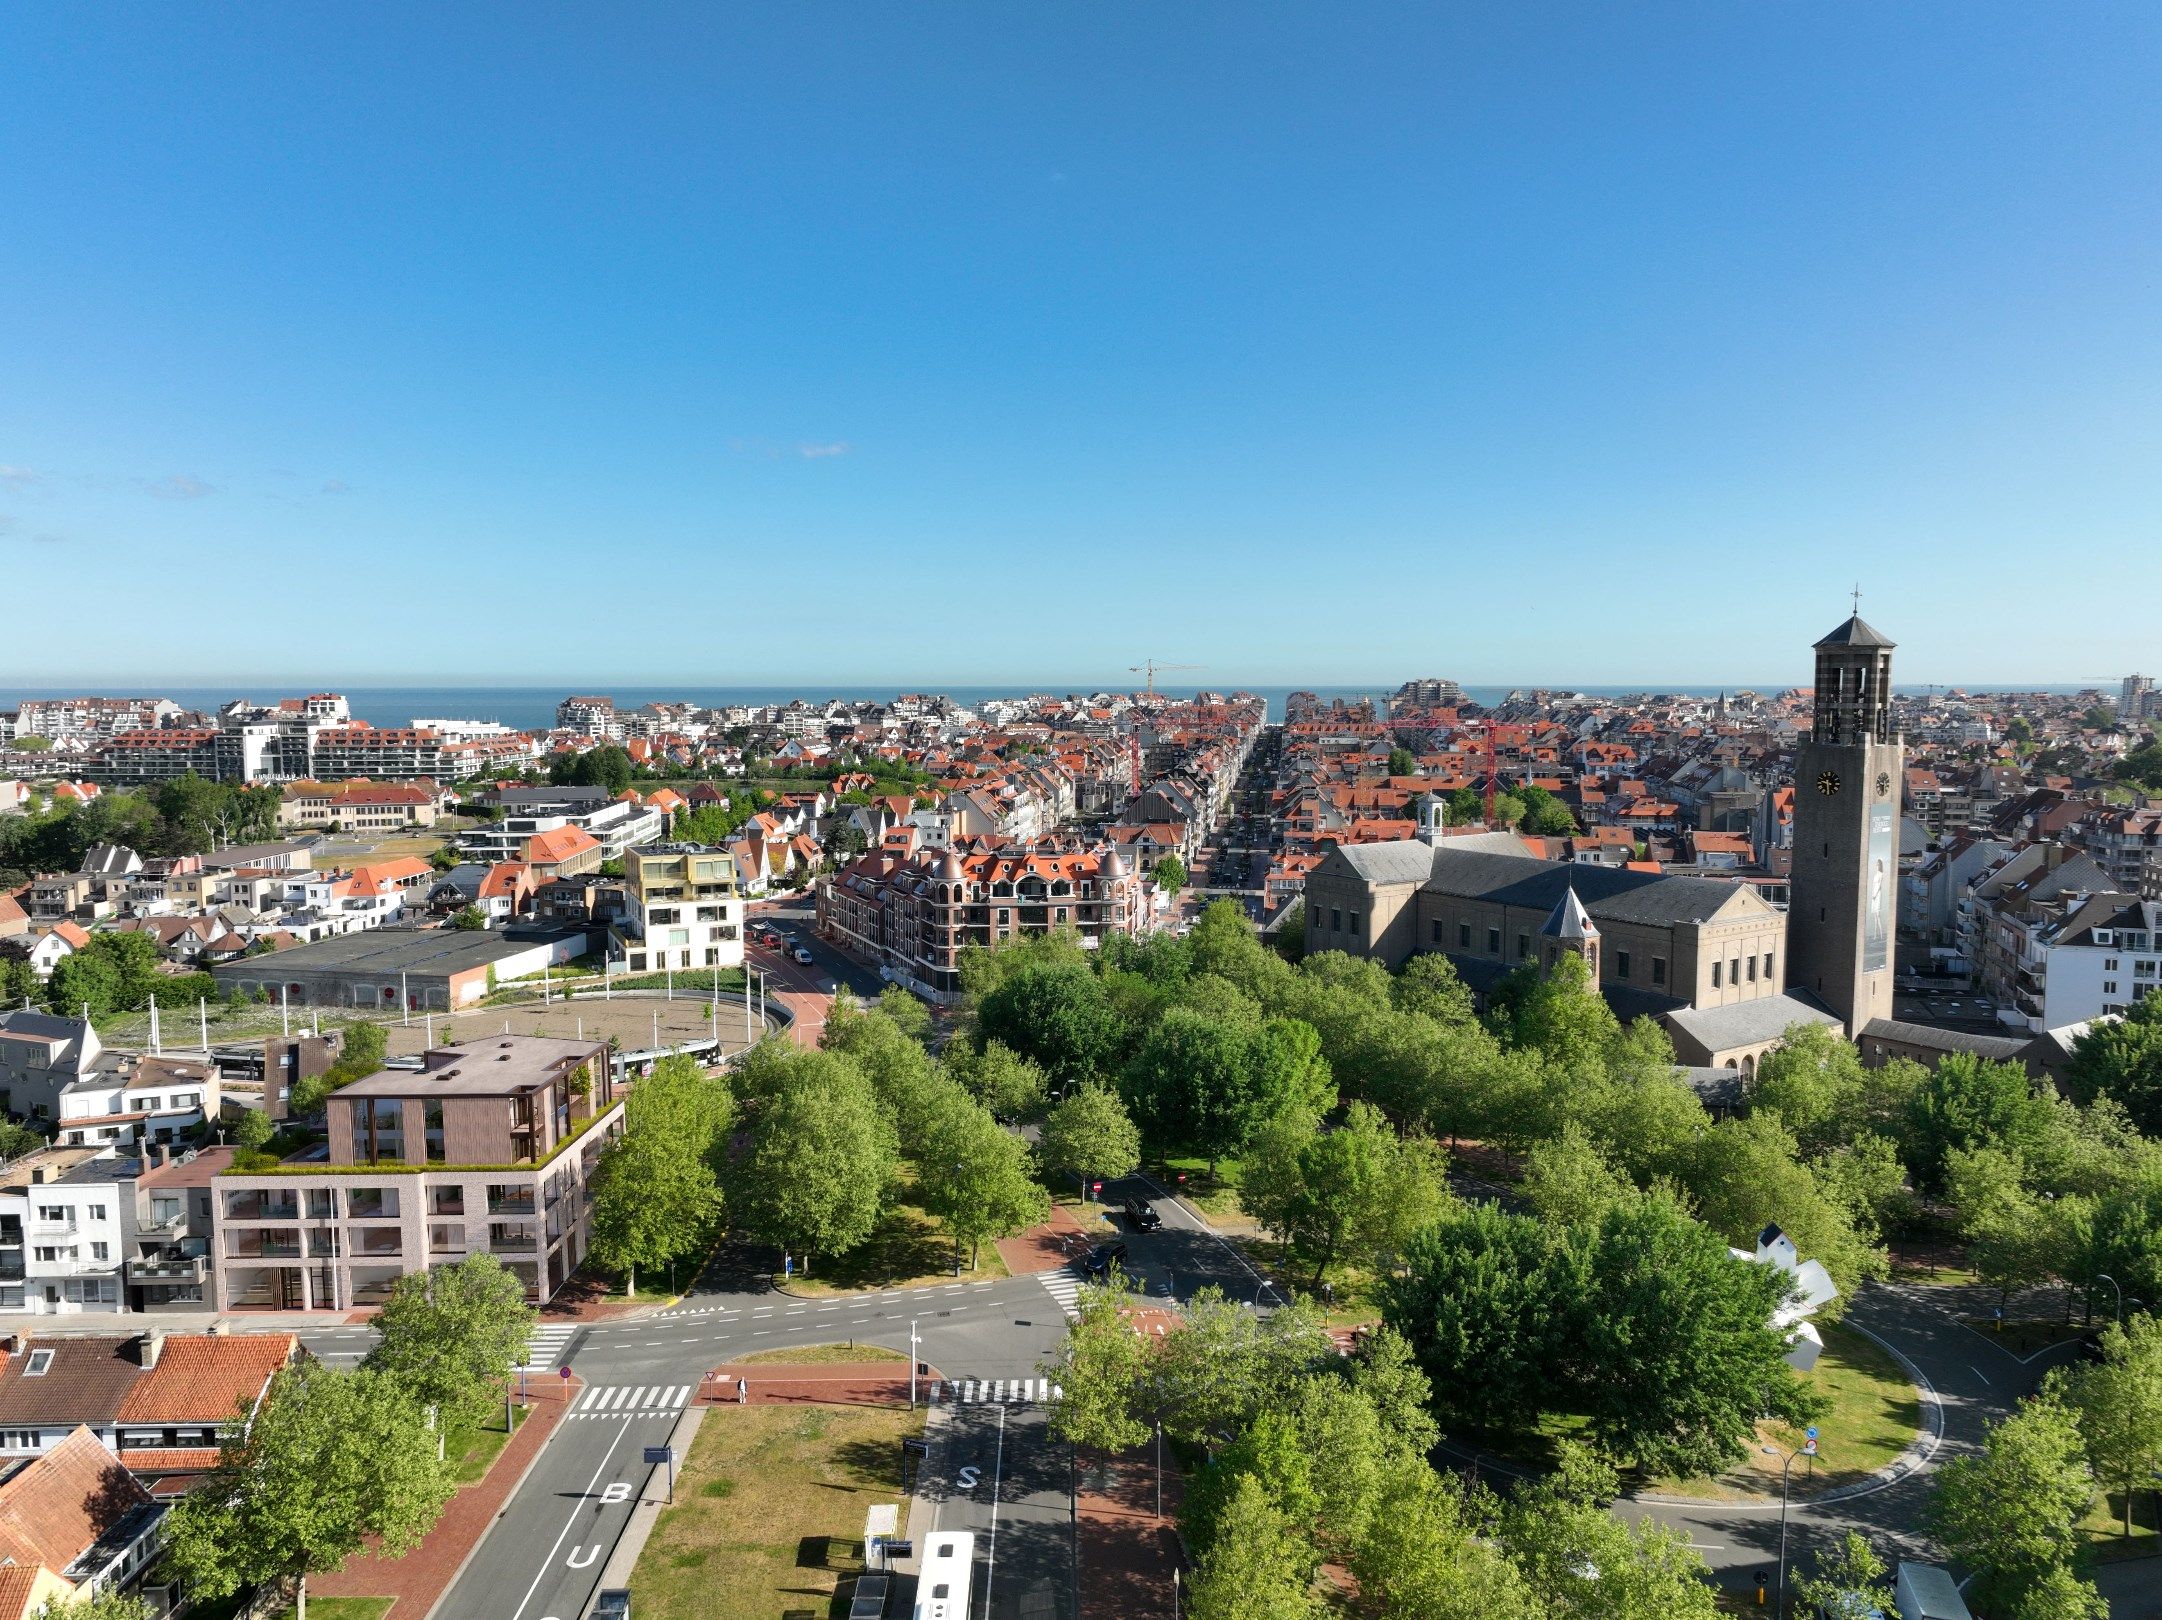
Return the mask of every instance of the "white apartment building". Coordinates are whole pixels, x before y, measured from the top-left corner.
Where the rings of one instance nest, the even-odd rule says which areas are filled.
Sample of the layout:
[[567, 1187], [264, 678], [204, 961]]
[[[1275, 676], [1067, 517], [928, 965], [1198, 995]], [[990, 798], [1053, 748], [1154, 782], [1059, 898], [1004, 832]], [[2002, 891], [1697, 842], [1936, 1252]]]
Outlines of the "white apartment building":
[[725, 850], [703, 844], [669, 843], [633, 850], [624, 859], [629, 912], [610, 953], [629, 972], [741, 966], [744, 959], [744, 903], [734, 858]]
[[496, 796], [504, 812], [500, 820], [472, 828], [460, 837], [460, 850], [469, 859], [490, 864], [524, 858], [527, 842], [538, 835], [574, 826], [602, 843], [604, 859], [623, 859], [629, 849], [655, 842], [665, 834], [668, 819], [663, 812], [630, 800], [611, 800], [602, 788], [506, 788]]
[[135, 1161], [95, 1150], [62, 1148], [28, 1155], [0, 1173], [0, 1310], [53, 1316], [124, 1309], [123, 1267], [135, 1244]]
[[57, 1139], [64, 1146], [108, 1148], [131, 1151], [144, 1142], [174, 1145], [217, 1115], [220, 1090], [215, 1065], [204, 1059], [155, 1055], [138, 1058], [121, 1073], [101, 1073], [68, 1086], [59, 1096]]
[[2162, 987], [2162, 902], [2115, 894], [2095, 896], [2079, 907], [2042, 943], [2047, 955], [2042, 1028], [2055, 1029], [2112, 1014], [2122, 1014], [2145, 995]]

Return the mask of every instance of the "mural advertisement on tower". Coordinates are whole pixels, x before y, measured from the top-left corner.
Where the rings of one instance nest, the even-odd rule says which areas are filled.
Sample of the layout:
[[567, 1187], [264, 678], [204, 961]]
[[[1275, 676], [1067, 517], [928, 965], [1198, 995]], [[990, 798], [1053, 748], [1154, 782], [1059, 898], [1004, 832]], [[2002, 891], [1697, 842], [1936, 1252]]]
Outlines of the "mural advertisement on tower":
[[1866, 869], [1864, 876], [1862, 950], [1861, 968], [1865, 972], [1880, 971], [1889, 965], [1895, 887], [1897, 879], [1896, 805], [1890, 798], [1875, 801], [1869, 806]]

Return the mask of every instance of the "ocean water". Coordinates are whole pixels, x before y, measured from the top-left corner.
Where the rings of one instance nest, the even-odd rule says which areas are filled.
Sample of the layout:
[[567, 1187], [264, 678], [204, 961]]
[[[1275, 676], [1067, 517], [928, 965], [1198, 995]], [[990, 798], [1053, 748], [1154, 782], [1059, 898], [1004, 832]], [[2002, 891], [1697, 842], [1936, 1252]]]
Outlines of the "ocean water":
[[[624, 709], [655, 701], [686, 701], [702, 706], [786, 704], [794, 699], [889, 700], [903, 692], [938, 692], [971, 707], [992, 698], [1076, 692], [1083, 689], [1059, 685], [971, 686], [936, 687], [916, 682], [881, 686], [612, 686], [606, 683], [505, 687], [453, 686], [361, 687], [326, 681], [280, 689], [265, 687], [0, 687], [0, 709], [11, 709], [25, 699], [74, 696], [167, 697], [187, 708], [209, 711], [238, 697], [265, 703], [318, 690], [342, 691], [356, 717], [380, 726], [403, 726], [420, 717], [496, 721], [519, 731], [552, 727], [557, 701], [569, 694], [606, 694]], [[1653, 691], [1675, 695], [1708, 696], [1746, 689], [1769, 693], [1783, 690], [1806, 677], [1798, 676], [1784, 681], [1737, 681], [1725, 684], [1554, 686], [1595, 696], [1622, 696]], [[1324, 700], [1386, 699], [1397, 683], [1361, 688], [1231, 684], [1211, 684], [1212, 692], [1249, 691], [1267, 700], [1271, 718], [1281, 719], [1289, 692], [1312, 689]], [[1515, 686], [1465, 685], [1466, 697], [1485, 706], [1500, 702]], [[1164, 685], [1158, 690], [1176, 697], [1191, 696], [1199, 687]], [[2019, 688], [2023, 690], [2071, 693], [2082, 687], [2060, 685]], [[1925, 688], [1901, 686], [1899, 691], [1920, 693]]]

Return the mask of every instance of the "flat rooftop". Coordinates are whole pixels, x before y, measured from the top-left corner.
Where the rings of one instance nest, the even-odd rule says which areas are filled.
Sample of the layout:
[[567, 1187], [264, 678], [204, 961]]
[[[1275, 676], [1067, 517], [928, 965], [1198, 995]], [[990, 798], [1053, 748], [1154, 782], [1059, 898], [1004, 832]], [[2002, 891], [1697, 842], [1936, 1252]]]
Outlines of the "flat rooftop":
[[[258, 981], [288, 970], [446, 976], [485, 967], [517, 955], [552, 937], [547, 931], [524, 929], [512, 937], [499, 933], [449, 930], [375, 929], [330, 937], [269, 954], [218, 965], [213, 974]], [[585, 932], [573, 929], [562, 932], [566, 938]]]
[[339, 1089], [338, 1097], [371, 1096], [389, 1098], [456, 1096], [496, 1096], [550, 1084], [563, 1068], [591, 1061], [605, 1071], [609, 1051], [604, 1042], [561, 1038], [494, 1034], [454, 1045], [429, 1048], [423, 1055], [425, 1069], [384, 1069]]

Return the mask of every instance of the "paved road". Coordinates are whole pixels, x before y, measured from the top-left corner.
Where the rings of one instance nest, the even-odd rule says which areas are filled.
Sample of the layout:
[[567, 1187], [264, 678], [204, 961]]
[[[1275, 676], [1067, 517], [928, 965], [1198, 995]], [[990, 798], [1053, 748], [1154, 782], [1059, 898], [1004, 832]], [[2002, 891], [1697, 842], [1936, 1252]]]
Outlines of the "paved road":
[[[956, 1407], [937, 1432], [918, 1497], [929, 1500], [930, 1517], [915, 1517], [909, 1529], [920, 1554], [933, 1530], [960, 1530], [975, 1535], [975, 1614], [982, 1620], [1075, 1620], [1071, 1464], [1066, 1448], [1048, 1439], [1046, 1411], [1038, 1406], [974, 1406]], [[896, 1611], [907, 1614], [910, 1592], [903, 1590]]]
[[[1789, 1570], [1812, 1568], [1818, 1554], [1850, 1528], [1864, 1532], [1888, 1559], [1937, 1557], [1923, 1530], [1935, 1466], [1978, 1448], [1986, 1425], [2009, 1409], [2069, 1348], [2021, 1362], [1987, 1338], [1959, 1324], [1921, 1289], [1874, 1284], [1856, 1298], [1845, 1320], [1892, 1343], [1922, 1375], [1926, 1427], [1933, 1394], [1942, 1436], [1927, 1467], [1840, 1501], [1790, 1503], [1787, 1519]], [[1758, 1570], [1776, 1570], [1781, 1527], [1778, 1502], [1688, 1506], [1624, 1501], [1616, 1510], [1631, 1518], [1651, 1516], [1682, 1528], [1724, 1585], [1747, 1588]]]

